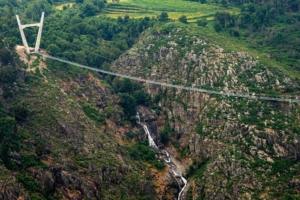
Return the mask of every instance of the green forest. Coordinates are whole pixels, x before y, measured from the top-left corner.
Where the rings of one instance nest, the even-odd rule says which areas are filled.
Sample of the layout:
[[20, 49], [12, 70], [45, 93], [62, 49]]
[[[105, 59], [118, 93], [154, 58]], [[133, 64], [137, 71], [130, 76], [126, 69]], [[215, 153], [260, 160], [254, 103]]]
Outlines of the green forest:
[[232, 37], [241, 37], [246, 38], [251, 47], [266, 52], [267, 56], [293, 67], [295, 70], [299, 70], [300, 62], [299, 64], [300, 52], [299, 28], [300, 14], [300, 1], [296, 0], [290, 0], [282, 1], [272, 0], [267, 2], [263, 1], [245, 1], [235, 0], [229, 1], [223, 0], [220, 2], [214, 2], [226, 7], [229, 6], [236, 6], [240, 8], [240, 13], [238, 14], [223, 12], [217, 12], [215, 15], [215, 20], [214, 29], [218, 32], [224, 31], [229, 33]]

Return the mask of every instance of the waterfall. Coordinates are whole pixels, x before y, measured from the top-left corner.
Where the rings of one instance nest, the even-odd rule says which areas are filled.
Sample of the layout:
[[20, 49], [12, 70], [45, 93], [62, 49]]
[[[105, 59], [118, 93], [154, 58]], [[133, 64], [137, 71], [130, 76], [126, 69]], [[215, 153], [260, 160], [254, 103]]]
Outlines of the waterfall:
[[[137, 120], [137, 123], [141, 125], [143, 128], [145, 132], [148, 137], [149, 142], [149, 146], [153, 149], [158, 152], [161, 152], [164, 156], [165, 154], [166, 159], [164, 159], [165, 162], [168, 167], [172, 173], [176, 180], [178, 184], [180, 191], [178, 196], [178, 200], [181, 200], [181, 196], [187, 185], [187, 180], [183, 177], [181, 172], [177, 169], [175, 165], [172, 161], [169, 154], [166, 150], [159, 151], [159, 149], [152, 138], [147, 126], [141, 122], [139, 113], [137, 112], [136, 116]], [[184, 184], [185, 185], [181, 188], [180, 184], [176, 178], [180, 178]]]

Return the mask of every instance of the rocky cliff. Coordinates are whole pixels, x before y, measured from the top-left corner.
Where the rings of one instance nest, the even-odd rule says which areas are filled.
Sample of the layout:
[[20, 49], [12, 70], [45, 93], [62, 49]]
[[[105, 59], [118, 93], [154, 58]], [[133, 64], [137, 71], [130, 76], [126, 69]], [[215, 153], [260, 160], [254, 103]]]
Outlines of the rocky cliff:
[[[169, 123], [172, 130], [168, 133], [170, 138], [166, 146], [171, 149], [181, 163], [189, 179], [190, 186], [184, 198], [217, 199], [268, 199], [273, 198], [278, 199], [287, 198], [299, 195], [298, 182], [300, 173], [296, 170], [299, 166], [299, 105], [295, 103], [285, 103], [245, 99], [218, 95], [211, 95], [145, 84], [144, 89], [159, 103], [161, 118], [151, 123], [159, 124], [158, 129], [163, 130], [163, 123]], [[111, 70], [129, 75], [171, 84], [244, 94], [263, 96], [267, 94], [286, 98], [290, 96], [298, 98], [299, 80], [293, 80], [275, 67], [261, 63], [259, 58], [253, 58], [246, 52], [235, 52], [214, 44], [207, 38], [202, 38], [192, 28], [170, 23], [161, 27], [150, 30], [144, 33], [136, 45], [111, 66]]]

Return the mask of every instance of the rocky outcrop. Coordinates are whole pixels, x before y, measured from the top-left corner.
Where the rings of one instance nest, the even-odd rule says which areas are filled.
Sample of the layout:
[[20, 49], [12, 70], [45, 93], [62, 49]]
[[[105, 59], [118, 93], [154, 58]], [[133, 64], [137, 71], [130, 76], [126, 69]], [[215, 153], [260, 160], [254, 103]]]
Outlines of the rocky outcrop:
[[21, 188], [19, 188], [16, 179], [14, 177], [10, 177], [12, 182], [13, 183], [5, 183], [2, 181], [0, 181], [0, 199], [9, 199], [13, 200], [22, 199], [30, 199], [27, 197], [22, 197]]
[[150, 122], [155, 121], [159, 118], [155, 115], [155, 113], [150, 110], [146, 107], [142, 106], [138, 106], [137, 108], [137, 112], [141, 113], [140, 114], [141, 121], [146, 122]]
[[[175, 145], [177, 150], [181, 152], [181, 161], [189, 164], [190, 168], [187, 172], [194, 175], [190, 181], [192, 198], [211, 199], [249, 199], [258, 196], [265, 199], [273, 197], [274, 193], [270, 188], [284, 192], [281, 188], [273, 185], [265, 178], [275, 169], [271, 167], [284, 159], [289, 159], [298, 162], [300, 149], [298, 137], [289, 124], [294, 124], [299, 127], [298, 107], [292, 104], [258, 101], [222, 96], [210, 95], [176, 89], [170, 89], [149, 84], [144, 84], [145, 89], [150, 96], [160, 98], [158, 103], [173, 131], [170, 146]], [[120, 66], [118, 61], [113, 64], [111, 69], [116, 72], [172, 84], [243, 94], [255, 94], [270, 91], [284, 92], [293, 87], [296, 91], [299, 84], [282, 73], [272, 68], [265, 66], [245, 52], [239, 52], [227, 51], [222, 48], [184, 30], [173, 28], [168, 35], [157, 35], [146, 34], [134, 48], [134, 53], [129, 52], [120, 59], [125, 64], [124, 60], [134, 59], [139, 55], [143, 57], [142, 61], [135, 65]], [[281, 175], [277, 174], [267, 178], [273, 181], [279, 180]], [[295, 182], [285, 183], [297, 190], [297, 183]], [[286, 170], [292, 171], [296, 165]], [[295, 181], [300, 175], [295, 174]], [[149, 113], [145, 118], [151, 118]], [[163, 123], [157, 127], [162, 128]], [[290, 109], [295, 109], [293, 113]]]

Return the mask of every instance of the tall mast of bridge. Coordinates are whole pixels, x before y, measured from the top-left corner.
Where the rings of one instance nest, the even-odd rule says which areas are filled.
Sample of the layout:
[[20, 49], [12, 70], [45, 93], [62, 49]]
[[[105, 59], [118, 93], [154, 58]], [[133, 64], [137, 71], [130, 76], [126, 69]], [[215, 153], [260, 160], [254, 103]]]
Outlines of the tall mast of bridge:
[[35, 52], [39, 52], [41, 36], [42, 34], [42, 30], [44, 18], [44, 12], [42, 12], [40, 23], [33, 24], [29, 24], [23, 25], [21, 23], [18, 15], [16, 15], [17, 20], [20, 31], [23, 44], [25, 48], [27, 54], [30, 54], [30, 52], [26, 38], [24, 32], [23, 28], [24, 29], [28, 27], [39, 27], [39, 29], [35, 46], [34, 51]]

